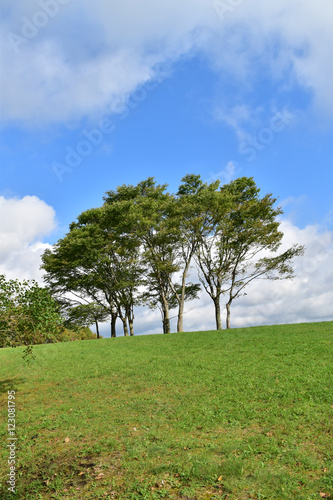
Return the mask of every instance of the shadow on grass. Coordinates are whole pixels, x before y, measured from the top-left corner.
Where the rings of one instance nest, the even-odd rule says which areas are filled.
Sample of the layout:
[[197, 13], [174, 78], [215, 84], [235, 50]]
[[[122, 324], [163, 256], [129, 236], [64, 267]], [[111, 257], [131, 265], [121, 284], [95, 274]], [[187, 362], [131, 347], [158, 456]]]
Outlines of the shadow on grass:
[[13, 390], [18, 393], [18, 386], [26, 381], [26, 379], [20, 378], [16, 378], [12, 379], [0, 380], [0, 394], [7, 393], [7, 391], [11, 391]]

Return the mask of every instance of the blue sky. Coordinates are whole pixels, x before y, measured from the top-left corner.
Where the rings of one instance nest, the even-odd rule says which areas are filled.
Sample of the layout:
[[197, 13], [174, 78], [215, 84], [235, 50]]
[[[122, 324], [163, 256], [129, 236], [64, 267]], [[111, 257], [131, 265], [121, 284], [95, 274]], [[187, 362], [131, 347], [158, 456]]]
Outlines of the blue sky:
[[[332, 259], [333, 203], [332, 199], [333, 65], [331, 56], [333, 7], [329, 0], [322, 0], [320, 7], [307, 0], [273, 0], [266, 6], [257, 0], [237, 1], [231, 0], [125, 1], [119, 6], [119, 2], [102, 0], [24, 0], [18, 5], [6, 0], [2, 4], [1, 150], [0, 225], [0, 270], [10, 277], [42, 279], [39, 266], [41, 251], [66, 233], [68, 226], [82, 210], [101, 204], [104, 192], [124, 183], [135, 184], [151, 175], [175, 191], [185, 173], [199, 173], [204, 180], [220, 179], [222, 183], [240, 176], [253, 176], [263, 193], [272, 192], [284, 209], [285, 244], [304, 243], [308, 249], [302, 263], [297, 264], [297, 281], [277, 284], [263, 283], [253, 285], [252, 298], [241, 298], [235, 307], [235, 326], [276, 322], [284, 315], [285, 322], [330, 319], [332, 315]], [[211, 307], [206, 297], [186, 316], [188, 330], [212, 326], [202, 321], [203, 313]], [[159, 324], [158, 313], [140, 311], [137, 331], [155, 331]], [[271, 312], [261, 315], [253, 304], [263, 304], [273, 292], [276, 297]]]

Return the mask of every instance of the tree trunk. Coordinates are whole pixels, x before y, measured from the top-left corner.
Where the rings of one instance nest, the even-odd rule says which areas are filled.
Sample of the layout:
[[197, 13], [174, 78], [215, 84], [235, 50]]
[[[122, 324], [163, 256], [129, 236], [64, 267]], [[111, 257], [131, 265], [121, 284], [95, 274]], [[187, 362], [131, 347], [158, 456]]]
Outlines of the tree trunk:
[[130, 336], [134, 336], [134, 332], [133, 317], [131, 316], [129, 316], [128, 320], [130, 332]]
[[177, 332], [183, 332], [183, 320], [184, 304], [184, 300], [182, 296], [179, 306], [178, 316], [177, 325]]
[[166, 333], [166, 334], [171, 332], [170, 325], [169, 310], [166, 311], [165, 322], [165, 329], [164, 333]]
[[99, 330], [99, 325], [97, 319], [95, 322], [96, 329], [97, 339], [101, 338], [100, 337]]
[[227, 314], [226, 323], [226, 328], [229, 329], [230, 329], [230, 310], [231, 302], [228, 302], [226, 305]]
[[213, 299], [214, 301], [215, 310], [216, 328], [217, 330], [221, 330], [223, 329], [222, 325], [221, 316], [220, 297], [218, 296]]
[[163, 333], [165, 334], [170, 333], [170, 323], [169, 308], [167, 302], [165, 305], [164, 303], [163, 316]]
[[122, 322], [123, 324], [124, 336], [129, 336], [128, 328], [127, 323], [127, 317], [125, 314], [125, 317], [121, 317]]
[[191, 259], [190, 257], [185, 267], [182, 278], [182, 282], [181, 295], [179, 300], [178, 298], [179, 306], [178, 314], [177, 327], [177, 332], [183, 332], [183, 317], [184, 311], [185, 295], [186, 279], [187, 273], [189, 269]]
[[111, 318], [111, 338], [115, 338], [116, 336], [116, 322], [118, 315], [117, 309], [111, 298], [110, 302]]
[[116, 337], [116, 326], [117, 314], [112, 313], [111, 318], [111, 337]]
[[131, 337], [132, 336], [134, 336], [134, 315], [133, 306], [130, 306], [126, 307], [126, 317], [128, 320], [129, 329]]

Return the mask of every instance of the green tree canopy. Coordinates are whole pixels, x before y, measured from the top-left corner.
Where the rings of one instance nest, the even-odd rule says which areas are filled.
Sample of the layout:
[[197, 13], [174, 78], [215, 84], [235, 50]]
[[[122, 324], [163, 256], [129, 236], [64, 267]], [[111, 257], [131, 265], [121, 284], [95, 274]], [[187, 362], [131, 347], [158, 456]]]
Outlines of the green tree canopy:
[[144, 304], [160, 308], [162, 314], [163, 332], [170, 333], [170, 309], [178, 306], [177, 331], [183, 331], [184, 304], [198, 295], [199, 283], [189, 283], [189, 275], [195, 262], [199, 271], [199, 280], [214, 302], [217, 329], [222, 329], [220, 301], [222, 296], [226, 296], [227, 327], [230, 327], [230, 307], [233, 300], [241, 295], [248, 284], [257, 278], [274, 279], [284, 279], [293, 277], [292, 259], [302, 254], [303, 247], [294, 245], [282, 253], [278, 253], [283, 235], [280, 229], [279, 216], [283, 213], [270, 193], [262, 197], [259, 189], [252, 178], [242, 177], [222, 186], [218, 182], [204, 183], [199, 175], [189, 174], [183, 178], [176, 194], [170, 194], [167, 190], [167, 185], [158, 185], [151, 176], [135, 185], [123, 185], [106, 192], [103, 206], [83, 211], [70, 226], [68, 234], [43, 255], [43, 268], [46, 272], [45, 279], [58, 300], [70, 293], [78, 300], [77, 306], [88, 304], [82, 311], [82, 315], [91, 318], [94, 311], [96, 322], [98, 310], [102, 315], [107, 311], [111, 318], [111, 335], [115, 337], [115, 324], [117, 317], [121, 319], [125, 335], [134, 334], [134, 307]]
[[214, 222], [212, 226], [213, 230], [207, 239], [201, 242], [196, 257], [200, 273], [200, 278], [206, 290], [214, 301], [217, 330], [222, 328], [220, 312], [220, 297], [224, 294], [228, 295], [226, 306], [227, 314], [227, 328], [230, 328], [230, 309], [232, 301], [241, 294], [246, 286], [254, 280], [259, 278], [272, 279], [289, 279], [293, 277], [292, 259], [297, 256], [302, 255], [304, 248], [299, 245], [294, 245], [283, 253], [276, 254], [281, 244], [283, 234], [280, 230], [280, 222], [278, 218], [282, 213], [282, 209], [274, 206], [277, 200], [270, 194], [260, 197], [260, 190], [256, 185], [253, 178], [242, 177], [222, 186], [219, 194], [227, 203], [222, 211], [219, 209], [213, 213]]

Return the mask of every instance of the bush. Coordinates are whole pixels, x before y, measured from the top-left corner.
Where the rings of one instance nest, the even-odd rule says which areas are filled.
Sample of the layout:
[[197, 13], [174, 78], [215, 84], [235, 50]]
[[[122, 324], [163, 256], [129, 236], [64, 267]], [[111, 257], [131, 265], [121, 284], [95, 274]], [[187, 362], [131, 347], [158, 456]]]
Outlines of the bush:
[[26, 281], [21, 282], [17, 280], [6, 280], [5, 275], [0, 275], [0, 347], [39, 344], [47, 342], [55, 342], [59, 341], [61, 330], [62, 320], [57, 303], [52, 297], [48, 289], [40, 287], [34, 280]]
[[62, 329], [60, 334], [59, 335], [59, 339], [58, 341], [62, 342], [75, 341], [82, 340], [97, 339], [97, 335], [91, 331], [92, 330], [88, 327], [79, 327], [75, 328], [71, 329], [65, 328]]

